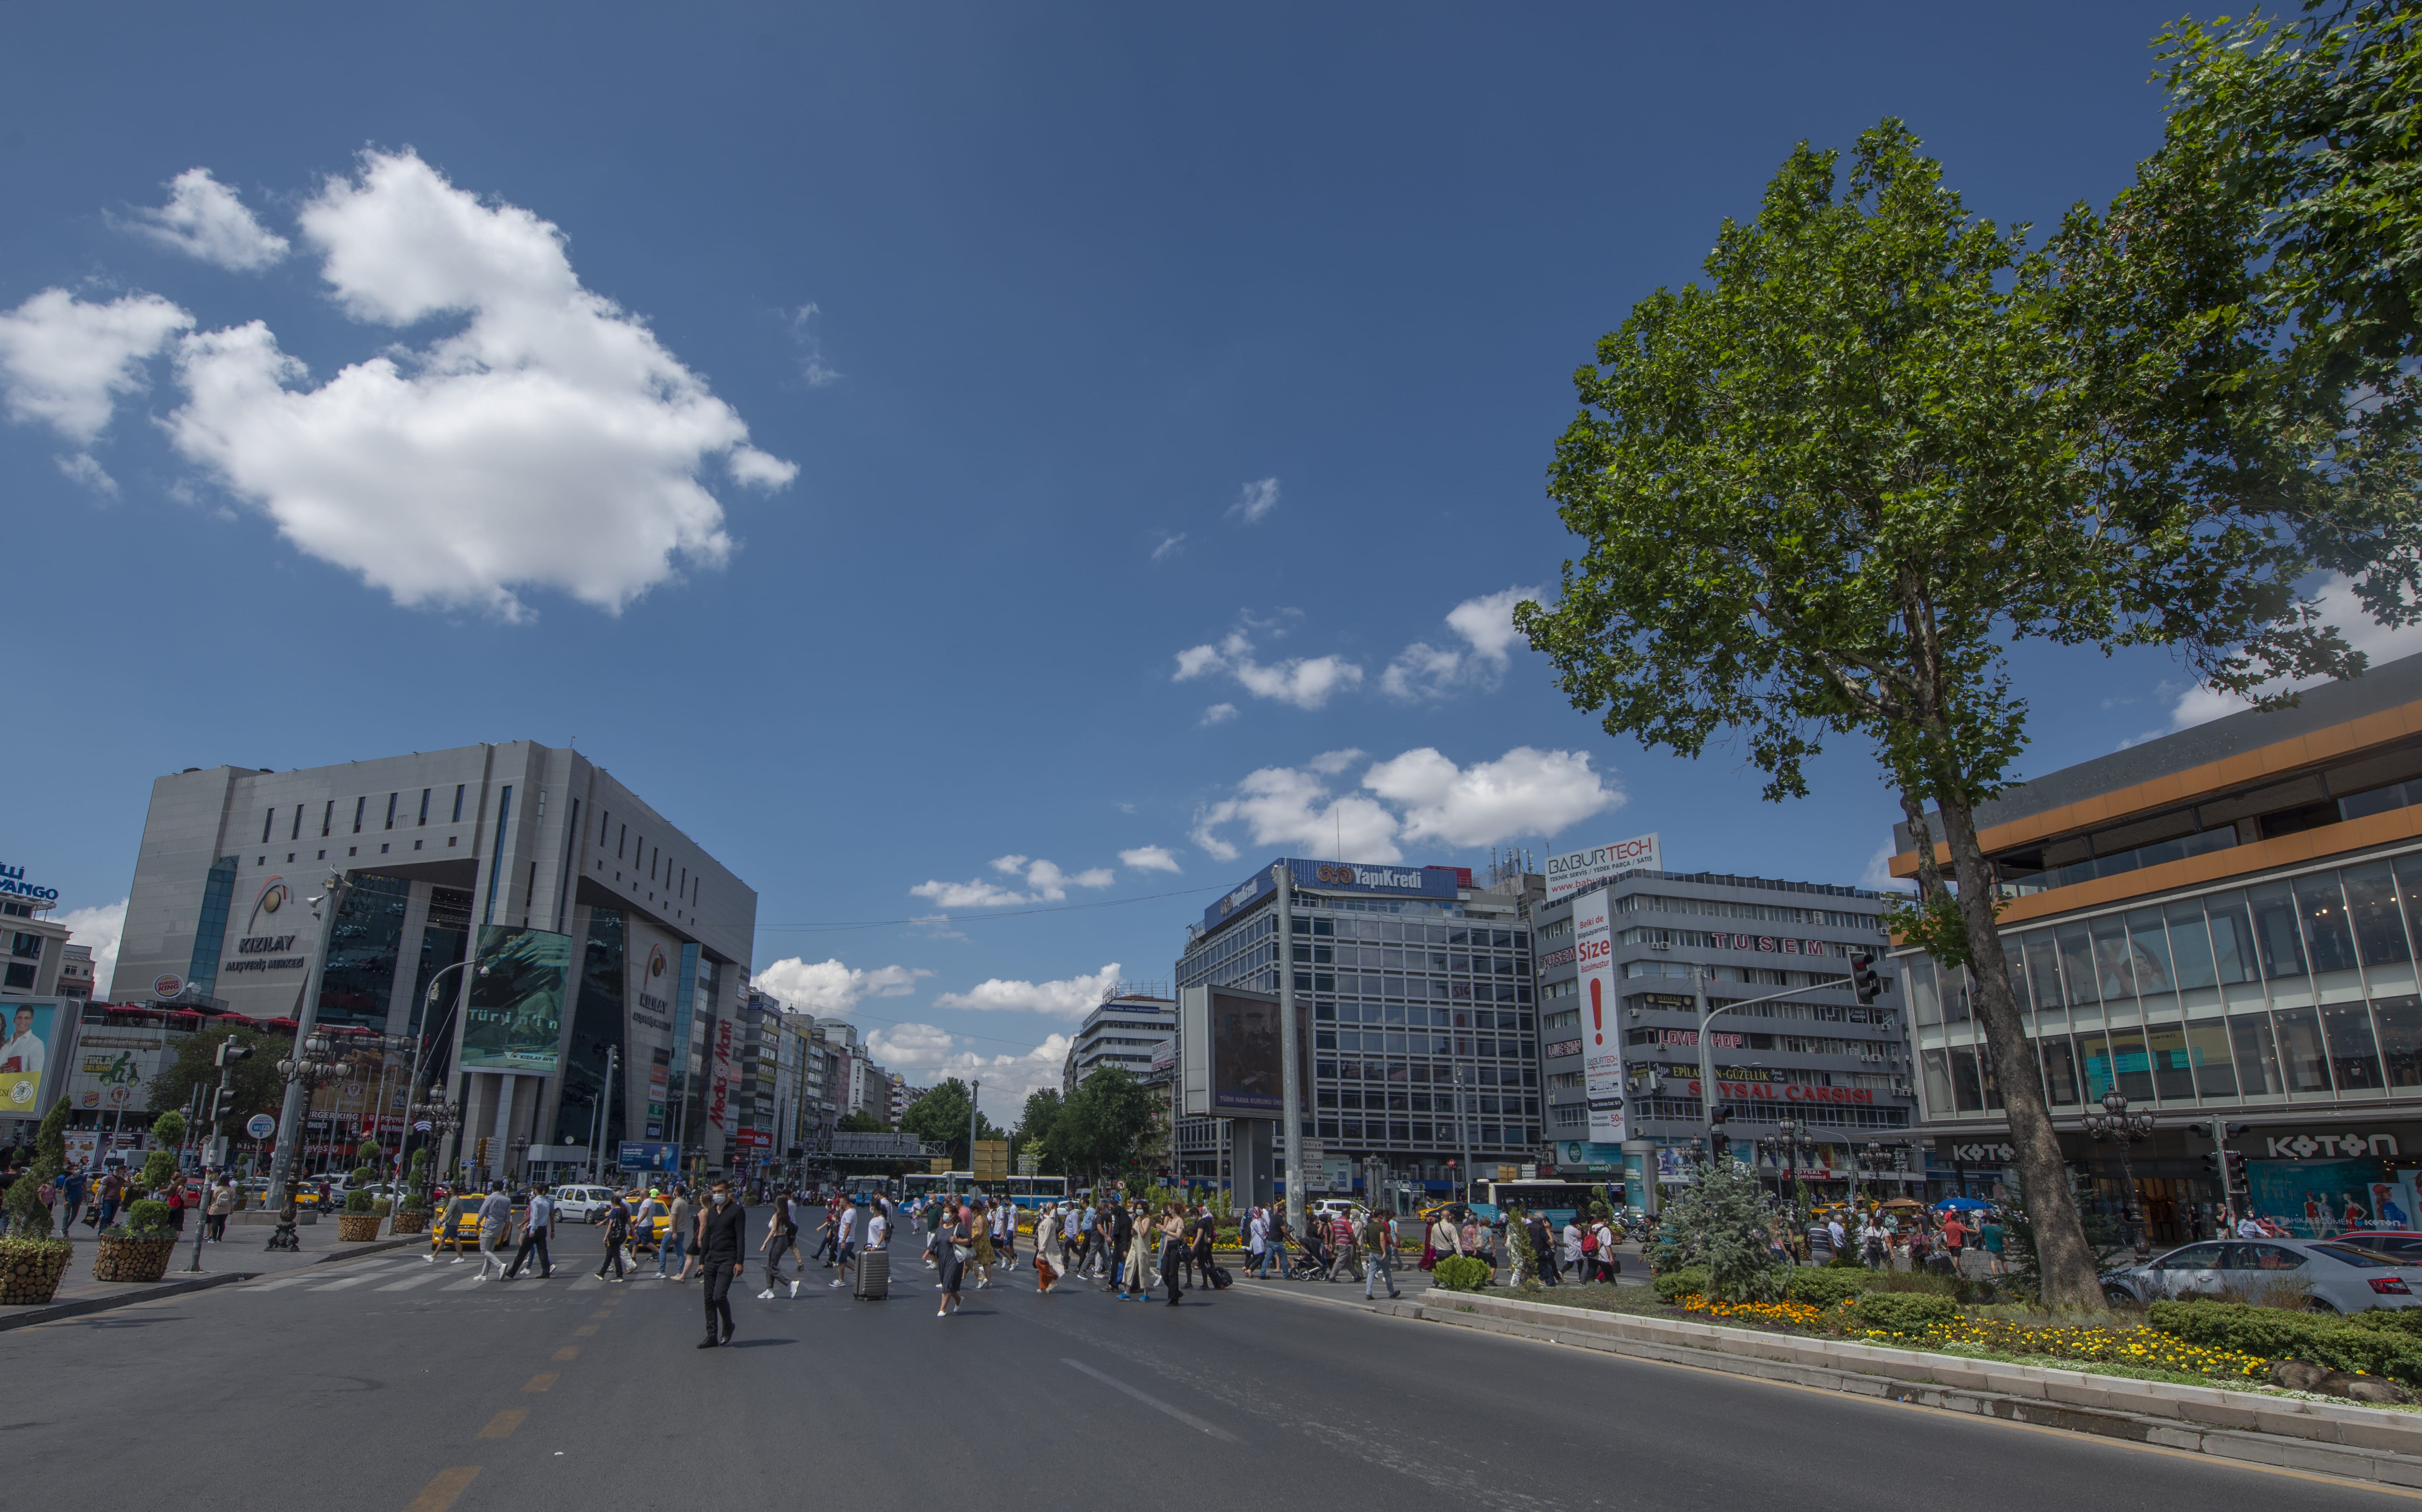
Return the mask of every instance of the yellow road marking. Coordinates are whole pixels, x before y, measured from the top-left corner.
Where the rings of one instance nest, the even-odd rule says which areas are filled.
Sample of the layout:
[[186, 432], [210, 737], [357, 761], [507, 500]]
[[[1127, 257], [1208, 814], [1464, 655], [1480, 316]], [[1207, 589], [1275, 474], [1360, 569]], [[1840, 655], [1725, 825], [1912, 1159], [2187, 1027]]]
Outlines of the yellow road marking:
[[580, 1351], [578, 1346], [567, 1346], [558, 1350], [551, 1359], [559, 1362], [565, 1362], [576, 1359]]
[[440, 1472], [406, 1507], [405, 1512], [447, 1512], [480, 1472], [480, 1466], [453, 1467]]
[[497, 1440], [508, 1438], [527, 1415], [527, 1410], [514, 1409], [499, 1411], [477, 1436], [481, 1439]]
[[610, 1311], [599, 1311], [589, 1315], [592, 1319], [608, 1319], [612, 1315]]
[[573, 1331], [575, 1337], [583, 1337], [592, 1335], [598, 1331], [596, 1325], [589, 1324], [576, 1329]]
[[544, 1373], [534, 1376], [523, 1388], [524, 1394], [534, 1394], [543, 1393], [549, 1389], [559, 1378], [558, 1374]]

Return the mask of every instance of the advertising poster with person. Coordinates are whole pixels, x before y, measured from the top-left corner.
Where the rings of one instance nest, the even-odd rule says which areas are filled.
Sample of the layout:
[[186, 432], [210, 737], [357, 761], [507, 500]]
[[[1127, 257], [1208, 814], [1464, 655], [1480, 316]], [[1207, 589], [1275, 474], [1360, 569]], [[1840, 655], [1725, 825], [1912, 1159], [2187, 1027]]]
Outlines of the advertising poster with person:
[[71, 1009], [74, 1000], [40, 999], [12, 1001], [0, 1006], [6, 1020], [0, 1020], [0, 1116], [39, 1117], [56, 1097], [68, 1056], [67, 1036], [73, 1019]]
[[572, 943], [568, 935], [530, 929], [489, 925], [481, 927], [463, 1034], [463, 1068], [503, 1070], [553, 1075], [558, 1071]]
[[2411, 1228], [2422, 1205], [2418, 1201], [2414, 1170], [2393, 1170], [2379, 1159], [2358, 1158], [2335, 1160], [2253, 1160], [2246, 1162], [2254, 1210], [2258, 1216], [2279, 1221], [2298, 1237], [2325, 1238], [2351, 1231]]

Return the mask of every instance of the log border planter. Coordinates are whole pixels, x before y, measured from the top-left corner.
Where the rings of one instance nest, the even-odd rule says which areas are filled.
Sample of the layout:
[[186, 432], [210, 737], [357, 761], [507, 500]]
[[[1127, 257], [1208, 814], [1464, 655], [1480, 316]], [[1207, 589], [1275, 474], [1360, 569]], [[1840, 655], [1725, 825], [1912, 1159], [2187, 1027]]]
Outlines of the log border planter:
[[43, 1305], [51, 1302], [72, 1254], [72, 1244], [64, 1240], [0, 1240], [0, 1306]]
[[390, 1225], [390, 1234], [395, 1237], [417, 1236], [426, 1231], [430, 1215], [426, 1210], [413, 1212], [399, 1212], [393, 1215]]
[[178, 1240], [174, 1233], [148, 1237], [102, 1235], [98, 1241], [92, 1273], [94, 1281], [117, 1283], [155, 1284], [163, 1279]]
[[338, 1241], [341, 1243], [357, 1243], [376, 1240], [382, 1218], [379, 1214], [341, 1213], [338, 1217]]

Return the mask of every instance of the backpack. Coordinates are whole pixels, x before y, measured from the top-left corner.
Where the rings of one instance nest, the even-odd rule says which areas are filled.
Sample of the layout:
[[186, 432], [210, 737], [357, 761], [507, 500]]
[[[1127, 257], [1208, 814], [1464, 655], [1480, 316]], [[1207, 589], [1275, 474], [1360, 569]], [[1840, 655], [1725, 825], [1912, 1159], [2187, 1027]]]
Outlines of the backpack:
[[1598, 1242], [1595, 1227], [1583, 1230], [1581, 1241], [1581, 1247], [1583, 1254], [1595, 1254], [1598, 1247]]

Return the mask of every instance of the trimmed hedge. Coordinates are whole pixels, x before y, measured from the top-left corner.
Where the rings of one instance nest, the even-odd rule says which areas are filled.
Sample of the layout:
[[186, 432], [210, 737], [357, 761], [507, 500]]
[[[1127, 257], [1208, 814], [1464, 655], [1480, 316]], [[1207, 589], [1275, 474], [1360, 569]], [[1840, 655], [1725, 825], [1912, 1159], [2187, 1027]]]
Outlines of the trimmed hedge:
[[2422, 1319], [2407, 1322], [2405, 1313], [2375, 1310], [2349, 1318], [2240, 1303], [2198, 1300], [2191, 1302], [2160, 1301], [2148, 1309], [2148, 1322], [2153, 1329], [2195, 1345], [2231, 1349], [2271, 1360], [2288, 1360], [2341, 1370], [2385, 1377], [2409, 1385], [2422, 1386], [2422, 1336], [2414, 1331]]
[[1913, 1335], [1958, 1320], [1961, 1315], [1958, 1302], [1953, 1298], [1923, 1292], [1885, 1292], [1865, 1294], [1859, 1299], [1856, 1311], [1860, 1323], [1890, 1333]]
[[1692, 1266], [1659, 1273], [1652, 1279], [1652, 1289], [1659, 1300], [1671, 1304], [1689, 1295], [1706, 1295], [1709, 1284], [1707, 1268], [1702, 1266]]
[[1493, 1279], [1493, 1268], [1485, 1261], [1470, 1256], [1450, 1255], [1437, 1261], [1432, 1272], [1434, 1284], [1449, 1291], [1469, 1292], [1478, 1291], [1489, 1285]]
[[1805, 1267], [1792, 1268], [1785, 1273], [1785, 1294], [1789, 1300], [1828, 1308], [1863, 1294], [1866, 1291], [1868, 1273], [1863, 1268], [1852, 1270]]

